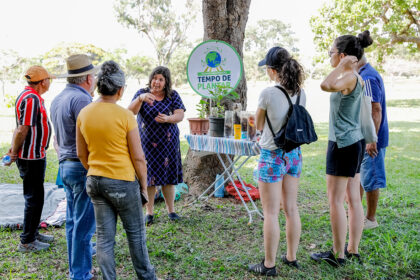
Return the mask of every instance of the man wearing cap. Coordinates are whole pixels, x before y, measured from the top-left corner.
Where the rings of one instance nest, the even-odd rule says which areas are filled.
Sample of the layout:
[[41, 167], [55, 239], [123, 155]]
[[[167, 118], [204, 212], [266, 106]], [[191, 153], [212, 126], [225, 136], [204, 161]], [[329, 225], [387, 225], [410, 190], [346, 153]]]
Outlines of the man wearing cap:
[[92, 96], [96, 83], [94, 76], [98, 69], [92, 65], [90, 58], [86, 55], [80, 54], [70, 56], [67, 60], [67, 67], [68, 73], [60, 77], [66, 77], [68, 83], [63, 91], [55, 97], [51, 105], [51, 119], [53, 123], [59, 148], [59, 168], [66, 191], [67, 204], [66, 223], [66, 237], [67, 241], [70, 279], [80, 279], [84, 280], [93, 278], [92, 269], [92, 246], [91, 239], [95, 231], [95, 222], [93, 206], [89, 197], [86, 192], [86, 179], [87, 171], [83, 166], [77, 156], [76, 147], [76, 122], [79, 112], [92, 101]]
[[44, 181], [46, 166], [46, 151], [49, 144], [51, 133], [51, 126], [47, 114], [42, 95], [49, 90], [51, 79], [55, 77], [47, 72], [47, 70], [41, 66], [32, 66], [27, 70], [25, 75], [28, 85], [20, 95], [16, 98], [15, 109], [16, 123], [17, 127], [14, 133], [11, 147], [8, 153], [12, 160], [8, 165], [15, 161], [19, 170], [20, 175], [23, 180], [23, 192], [25, 201], [23, 233], [20, 236], [20, 243], [17, 249], [22, 252], [30, 252], [46, 250], [50, 247], [49, 243], [53, 241], [53, 237], [48, 235], [40, 234], [38, 228], [44, 203]]

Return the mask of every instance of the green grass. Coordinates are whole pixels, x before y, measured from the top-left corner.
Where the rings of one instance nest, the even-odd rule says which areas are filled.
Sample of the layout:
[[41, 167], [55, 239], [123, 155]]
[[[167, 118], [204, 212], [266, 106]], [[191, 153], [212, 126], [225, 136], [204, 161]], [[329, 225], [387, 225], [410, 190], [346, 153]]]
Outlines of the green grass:
[[[363, 233], [360, 249], [365, 265], [352, 263], [342, 268], [334, 269], [325, 264], [315, 264], [309, 260], [309, 253], [330, 248], [332, 244], [325, 180], [325, 157], [327, 137], [327, 124], [318, 124], [316, 128], [320, 139], [316, 143], [303, 147], [304, 165], [300, 185], [298, 200], [302, 223], [302, 236], [297, 256], [302, 267], [299, 271], [279, 265], [279, 279], [418, 279], [420, 274], [420, 217], [419, 213], [420, 197], [420, 136], [419, 123], [395, 122], [390, 124], [390, 145], [386, 153], [387, 188], [381, 192], [377, 215], [380, 227]], [[147, 244], [151, 260], [160, 277], [174, 279], [261, 279], [246, 271], [247, 264], [260, 261], [263, 256], [263, 240], [262, 221], [254, 215], [254, 223], [247, 225], [248, 217], [243, 206], [232, 198], [217, 199], [213, 198], [206, 204], [196, 204], [190, 207], [185, 206], [186, 202], [182, 200], [176, 203], [176, 207], [184, 219], [176, 223], [168, 222], [164, 203], [157, 203], [156, 208], [156, 223], [147, 229]], [[23, 254], [16, 252], [20, 231], [0, 231], [0, 279], [67, 279], [67, 259], [64, 228], [51, 228], [47, 230], [57, 238], [50, 251], [41, 253]], [[119, 222], [115, 253], [119, 279], [134, 279], [134, 274], [129, 255], [125, 232]], [[12, 168], [0, 168], [0, 183], [20, 183], [17, 169], [14, 165]], [[55, 154], [51, 148], [48, 155], [46, 181], [54, 183], [57, 170], [57, 162]], [[285, 219], [281, 214], [279, 219], [281, 230], [278, 257], [286, 252], [285, 233]], [[240, 172], [248, 182], [252, 182], [252, 171], [257, 161], [256, 157], [248, 162]], [[188, 144], [182, 141], [181, 147], [184, 157], [188, 148]], [[0, 152], [4, 153], [8, 148], [2, 145]], [[97, 268], [96, 258], [93, 263]], [[261, 206], [259, 200], [256, 205]]]
[[392, 107], [409, 108], [419, 108], [420, 106], [420, 99], [399, 99], [397, 100], [388, 100], [386, 103], [388, 107]]

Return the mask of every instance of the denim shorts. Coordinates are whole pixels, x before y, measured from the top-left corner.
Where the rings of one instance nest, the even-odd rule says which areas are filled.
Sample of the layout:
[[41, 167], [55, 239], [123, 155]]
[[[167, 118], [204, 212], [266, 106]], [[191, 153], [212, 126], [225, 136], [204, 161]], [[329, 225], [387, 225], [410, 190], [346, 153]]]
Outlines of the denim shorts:
[[299, 178], [301, 173], [302, 167], [302, 156], [301, 151], [299, 147], [287, 153], [283, 153], [282, 149], [271, 150], [261, 149], [260, 159], [258, 165], [259, 181], [269, 183], [274, 183], [282, 180], [285, 174], [287, 174], [297, 178]]
[[373, 191], [377, 189], [386, 187], [386, 182], [385, 165], [384, 161], [385, 157], [386, 148], [378, 148], [378, 155], [374, 158], [370, 157], [366, 152], [361, 165], [361, 184], [365, 191], [368, 192]]

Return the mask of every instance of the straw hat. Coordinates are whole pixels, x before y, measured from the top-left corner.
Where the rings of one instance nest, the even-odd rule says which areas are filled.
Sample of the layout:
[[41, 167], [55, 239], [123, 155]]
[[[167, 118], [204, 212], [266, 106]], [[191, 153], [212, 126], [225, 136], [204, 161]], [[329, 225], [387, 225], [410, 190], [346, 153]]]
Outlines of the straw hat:
[[96, 66], [96, 67], [92, 65], [92, 61], [87, 55], [83, 54], [75, 54], [77, 55], [72, 55], [66, 59], [67, 67], [67, 74], [60, 75], [59, 77], [63, 78], [70, 77], [74, 77], [86, 75], [95, 73], [99, 70], [99, 66]]

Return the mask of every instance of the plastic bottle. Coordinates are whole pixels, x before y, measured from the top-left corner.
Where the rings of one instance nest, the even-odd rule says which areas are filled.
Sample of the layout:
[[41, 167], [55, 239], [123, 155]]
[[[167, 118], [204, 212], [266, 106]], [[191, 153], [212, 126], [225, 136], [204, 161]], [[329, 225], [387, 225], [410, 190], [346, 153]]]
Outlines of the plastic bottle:
[[233, 138], [234, 133], [233, 132], [233, 111], [227, 111], [229, 110], [225, 111], [225, 115], [224, 132], [224, 137], [227, 138]]
[[234, 139], [239, 140], [237, 139], [241, 139], [241, 108], [242, 108], [240, 103], [235, 103], [233, 108], [234, 112], [234, 126], [233, 124], [234, 130]]
[[214, 187], [216, 191], [214, 194], [214, 197], [218, 197], [219, 198], [224, 197], [224, 190], [225, 188], [223, 184], [224, 180], [224, 177], [218, 174], [216, 176], [216, 182]]
[[253, 170], [253, 179], [256, 185], [257, 184], [258, 186], [259, 177], [259, 173], [258, 166], [256, 166]]
[[6, 166], [7, 163], [8, 165], [11, 161], [11, 157], [9, 155], [5, 155], [2, 159], [1, 164], [2, 166]]

